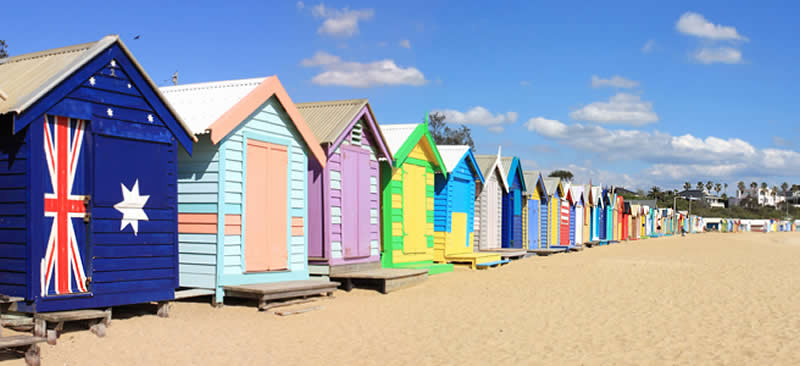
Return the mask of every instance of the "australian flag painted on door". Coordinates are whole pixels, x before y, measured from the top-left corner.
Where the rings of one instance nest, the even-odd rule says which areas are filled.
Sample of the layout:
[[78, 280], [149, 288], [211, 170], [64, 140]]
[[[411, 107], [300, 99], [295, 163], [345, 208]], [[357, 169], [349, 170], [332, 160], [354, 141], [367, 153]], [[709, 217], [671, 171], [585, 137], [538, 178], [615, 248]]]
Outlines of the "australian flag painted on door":
[[[8, 58], [0, 67], [0, 80], [9, 80], [20, 89], [4, 90], [10, 98], [0, 101], [0, 265], [0, 294], [21, 297], [25, 300], [17, 304], [21, 312], [41, 312], [103, 307], [173, 299], [178, 280], [177, 207], [177, 152], [181, 147], [190, 153], [194, 139], [117, 37], [109, 36], [97, 42]], [[47, 78], [29, 76], [53, 71], [64, 52], [75, 56], [62, 70]]]

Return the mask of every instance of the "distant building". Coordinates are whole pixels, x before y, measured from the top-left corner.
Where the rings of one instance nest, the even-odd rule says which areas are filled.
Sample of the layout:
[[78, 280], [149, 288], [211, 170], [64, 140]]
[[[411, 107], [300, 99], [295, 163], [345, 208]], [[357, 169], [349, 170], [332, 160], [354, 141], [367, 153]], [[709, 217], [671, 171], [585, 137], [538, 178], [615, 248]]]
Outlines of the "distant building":
[[[770, 188], [764, 189], [759, 187], [757, 188], [747, 188], [743, 191], [737, 190], [736, 195], [737, 201], [750, 197], [756, 199], [757, 203], [762, 206], [775, 206], [780, 203], [786, 201], [787, 197], [782, 194], [778, 191], [774, 191]], [[800, 198], [795, 198], [795, 200], [800, 199]]]
[[709, 205], [709, 206], [713, 208], [717, 207], [720, 208], [724, 208], [725, 204], [722, 198], [711, 194], [707, 190], [703, 189], [691, 189], [678, 192], [677, 196], [689, 199], [689, 198], [702, 201]]

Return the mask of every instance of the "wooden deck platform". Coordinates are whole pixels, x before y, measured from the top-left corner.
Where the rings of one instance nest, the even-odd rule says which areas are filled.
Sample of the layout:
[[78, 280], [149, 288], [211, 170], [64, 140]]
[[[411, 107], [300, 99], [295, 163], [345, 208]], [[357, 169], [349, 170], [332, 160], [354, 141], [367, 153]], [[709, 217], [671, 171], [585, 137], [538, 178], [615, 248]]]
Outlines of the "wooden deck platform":
[[575, 245], [571, 247], [568, 249], [571, 251], [581, 251], [585, 248], [584, 247], [583, 245]]
[[266, 310], [270, 301], [320, 295], [332, 296], [336, 290], [340, 283], [326, 280], [314, 279], [302, 280], [269, 283], [229, 286], [224, 286], [225, 296], [233, 297], [254, 299], [258, 301], [259, 310]]
[[[103, 310], [90, 309], [40, 313], [34, 313], [34, 336], [41, 337], [46, 337], [49, 344], [55, 344], [56, 340], [63, 329], [64, 323], [76, 321], [89, 320], [89, 327], [90, 331], [99, 337], [104, 337], [106, 333], [106, 328], [110, 325], [112, 313], [110, 308]], [[54, 329], [49, 329], [48, 323], [55, 324]]]
[[472, 252], [446, 255], [445, 259], [448, 263], [467, 264], [473, 269], [477, 269], [479, 264], [499, 261], [503, 259], [501, 253], [497, 252]]
[[0, 337], [0, 350], [7, 349], [16, 349], [25, 351], [24, 357], [27, 365], [32, 366], [40, 366], [40, 350], [38, 343], [46, 342], [45, 338], [27, 335], [16, 335], [18, 336]]
[[567, 248], [541, 248], [537, 249], [529, 249], [528, 252], [532, 253], [538, 256], [546, 256], [559, 253], [563, 253], [567, 251]]
[[502, 259], [497, 261], [491, 262], [487, 262], [478, 264], [477, 267], [479, 269], [483, 269], [497, 267], [506, 264], [510, 262], [511, 261], [506, 259]]
[[524, 258], [527, 254], [527, 251], [525, 249], [507, 248], [500, 248], [498, 249], [487, 250], [486, 252], [488, 252], [500, 254], [502, 259], [507, 260], [516, 260]]
[[366, 270], [347, 272], [339, 272], [331, 274], [331, 278], [342, 284], [342, 288], [346, 291], [350, 291], [354, 287], [358, 285], [365, 285], [365, 287], [372, 287], [377, 285], [379, 292], [386, 294], [393, 291], [418, 284], [428, 278], [428, 269], [411, 269], [389, 268], [378, 268]]

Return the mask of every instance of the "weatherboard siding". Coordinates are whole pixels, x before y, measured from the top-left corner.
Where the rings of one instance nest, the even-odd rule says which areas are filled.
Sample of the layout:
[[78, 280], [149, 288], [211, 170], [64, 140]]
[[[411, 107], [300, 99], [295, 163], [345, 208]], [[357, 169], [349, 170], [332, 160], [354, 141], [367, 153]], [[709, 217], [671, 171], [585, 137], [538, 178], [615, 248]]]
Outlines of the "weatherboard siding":
[[30, 133], [30, 128], [16, 136], [11, 136], [10, 124], [0, 132], [0, 293], [12, 296], [26, 297], [26, 262], [29, 252], [26, 244], [27, 236], [27, 209], [27, 161], [29, 144], [25, 143], [25, 139]]
[[[474, 195], [476, 183], [472, 171], [466, 158], [462, 158], [446, 179], [440, 174], [436, 174], [435, 178], [434, 211], [434, 224], [435, 238], [434, 247], [437, 261], [444, 261], [444, 253], [465, 252], [472, 252], [473, 248], [469, 247], [474, 240], [474, 226], [475, 208]], [[446, 234], [452, 233], [453, 227], [452, 221], [453, 213], [465, 213], [467, 217], [465, 237], [467, 241], [463, 243], [449, 242], [455, 240]]]

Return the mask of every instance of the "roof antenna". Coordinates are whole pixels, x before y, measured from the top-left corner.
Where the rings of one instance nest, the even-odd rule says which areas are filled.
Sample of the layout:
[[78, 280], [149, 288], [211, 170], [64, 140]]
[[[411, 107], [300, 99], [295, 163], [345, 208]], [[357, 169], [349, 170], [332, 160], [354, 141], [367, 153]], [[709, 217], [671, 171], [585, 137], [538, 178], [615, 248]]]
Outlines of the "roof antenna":
[[177, 71], [173, 74], [172, 79], [173, 85], [178, 85], [178, 73]]

